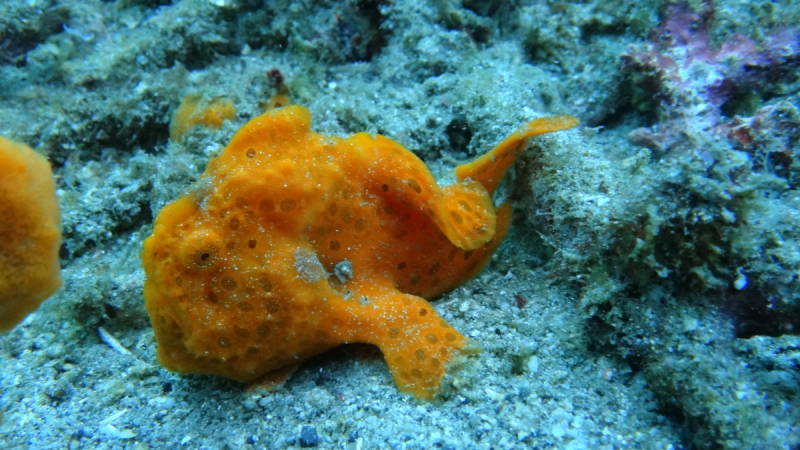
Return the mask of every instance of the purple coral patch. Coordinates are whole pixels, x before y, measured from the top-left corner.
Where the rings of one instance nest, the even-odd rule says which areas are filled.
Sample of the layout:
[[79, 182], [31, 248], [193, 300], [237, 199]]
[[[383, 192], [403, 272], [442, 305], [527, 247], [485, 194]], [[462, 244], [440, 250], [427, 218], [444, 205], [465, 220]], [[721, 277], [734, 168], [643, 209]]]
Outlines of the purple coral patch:
[[668, 5], [660, 26], [655, 29], [651, 36], [652, 43], [643, 47], [632, 47], [622, 57], [622, 71], [632, 79], [648, 101], [655, 102], [652, 106], [656, 117], [656, 125], [634, 131], [629, 136], [632, 143], [648, 147], [661, 155], [681, 146], [687, 140], [688, 130], [706, 131], [718, 135], [730, 136], [730, 127], [721, 127], [731, 116], [755, 114], [756, 108], [737, 108], [738, 104], [748, 106], [765, 99], [759, 92], [767, 90], [770, 85], [797, 76], [797, 69], [800, 64], [800, 30], [788, 27], [775, 30], [760, 41], [741, 35], [732, 35], [717, 48], [713, 48], [709, 36], [709, 27], [714, 15], [714, 8], [708, 5], [698, 12], [693, 12], [685, 2]]

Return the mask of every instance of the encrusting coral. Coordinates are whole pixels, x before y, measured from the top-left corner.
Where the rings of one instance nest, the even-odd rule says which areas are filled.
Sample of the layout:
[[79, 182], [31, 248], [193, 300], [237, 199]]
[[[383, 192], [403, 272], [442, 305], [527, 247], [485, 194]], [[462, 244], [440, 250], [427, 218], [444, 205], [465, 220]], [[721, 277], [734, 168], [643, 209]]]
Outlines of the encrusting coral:
[[242, 381], [252, 381], [270, 373], [276, 380], [287, 375], [305, 359], [344, 343], [365, 342], [379, 346], [399, 387], [419, 398], [430, 398], [438, 391], [446, 371], [458, 355], [471, 349], [467, 338], [451, 327], [426, 301], [460, 285], [480, 272], [507, 233], [512, 207], [506, 202], [495, 209], [491, 196], [503, 175], [533, 135], [575, 127], [577, 118], [562, 116], [535, 120], [497, 146], [491, 153], [457, 169], [458, 183], [441, 189], [425, 165], [412, 153], [388, 138], [361, 133], [343, 139], [310, 132], [310, 113], [305, 107], [291, 106], [258, 116], [238, 131], [221, 155], [212, 161], [193, 191], [165, 207], [156, 219], [153, 235], [144, 242], [143, 263], [146, 272], [145, 299], [159, 345], [158, 358], [165, 367], [177, 372], [215, 374]]
[[58, 252], [61, 242], [59, 209], [55, 190], [55, 185], [49, 163], [46, 158], [26, 146], [0, 137], [0, 237], [0, 326], [0, 332], [8, 331], [21, 321], [61, 286]]

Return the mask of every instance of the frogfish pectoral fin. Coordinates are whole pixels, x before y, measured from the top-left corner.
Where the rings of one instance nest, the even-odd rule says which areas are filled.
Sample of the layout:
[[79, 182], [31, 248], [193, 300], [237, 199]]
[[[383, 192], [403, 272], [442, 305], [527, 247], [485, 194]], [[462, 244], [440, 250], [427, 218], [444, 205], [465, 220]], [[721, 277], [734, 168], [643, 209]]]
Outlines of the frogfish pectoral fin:
[[480, 182], [492, 196], [506, 172], [514, 162], [519, 154], [527, 145], [531, 138], [538, 135], [572, 128], [579, 123], [578, 119], [569, 115], [556, 116], [539, 118], [525, 124], [522, 128], [504, 140], [489, 152], [469, 163], [461, 165], [456, 168], [456, 174], [457, 180], [461, 181], [467, 178]]

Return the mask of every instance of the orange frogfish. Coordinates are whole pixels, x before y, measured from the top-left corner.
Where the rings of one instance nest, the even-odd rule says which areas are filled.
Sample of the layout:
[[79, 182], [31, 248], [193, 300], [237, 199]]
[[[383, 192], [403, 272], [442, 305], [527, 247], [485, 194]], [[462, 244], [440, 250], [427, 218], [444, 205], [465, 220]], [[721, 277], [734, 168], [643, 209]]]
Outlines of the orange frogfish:
[[241, 127], [219, 157], [213, 159], [192, 190], [159, 212], [152, 235], [145, 242], [142, 256], [146, 277], [144, 297], [158, 343], [158, 360], [167, 368], [175, 372], [213, 374], [245, 382], [262, 378], [285, 379], [303, 360], [345, 343], [370, 343], [379, 347], [399, 388], [421, 399], [436, 395], [449, 367], [470, 348], [468, 340], [444, 320], [427, 301], [457, 287], [479, 273], [508, 232], [512, 211], [509, 203], [495, 207], [491, 199], [499, 181], [532, 136], [574, 127], [578, 120], [568, 115], [534, 120], [479, 159], [456, 168], [457, 183], [441, 188], [423, 162], [401, 145], [385, 137], [359, 133], [345, 139], [320, 135], [310, 130], [310, 113], [305, 107], [291, 106], [262, 114]]
[[55, 183], [49, 161], [44, 157], [25, 145], [13, 142], [0, 136], [0, 328], [1, 333], [9, 330], [22, 321], [61, 286], [61, 272], [59, 260], [59, 249], [61, 245], [61, 222]]

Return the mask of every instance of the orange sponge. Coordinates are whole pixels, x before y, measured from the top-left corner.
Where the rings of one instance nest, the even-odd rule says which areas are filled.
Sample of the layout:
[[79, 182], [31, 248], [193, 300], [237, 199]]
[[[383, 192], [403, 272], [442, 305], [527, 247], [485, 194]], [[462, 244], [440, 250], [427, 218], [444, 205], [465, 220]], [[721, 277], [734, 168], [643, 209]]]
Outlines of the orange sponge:
[[0, 137], [0, 237], [0, 326], [0, 331], [9, 331], [61, 286], [58, 254], [61, 241], [59, 211], [52, 172], [46, 158], [27, 147]]
[[185, 97], [178, 109], [175, 113], [170, 124], [170, 140], [175, 141], [182, 139], [187, 132], [193, 127], [197, 125], [218, 129], [221, 128], [225, 120], [233, 120], [236, 116], [236, 108], [231, 100], [223, 98], [216, 98], [211, 100], [204, 105], [202, 101], [202, 95], [198, 94], [190, 94]]
[[[446, 322], [427, 301], [459, 285], [479, 273], [507, 233], [512, 214], [509, 203], [495, 208], [481, 176], [441, 189], [428, 169], [414, 154], [388, 138], [360, 133], [345, 139], [323, 136], [310, 130], [311, 118], [307, 108], [291, 106], [261, 114], [240, 129], [220, 156], [212, 160], [195, 190], [162, 209], [156, 220], [153, 235], [145, 241], [142, 257], [146, 275], [145, 300], [159, 345], [157, 358], [171, 371], [220, 375], [247, 382], [271, 373], [284, 376], [305, 359], [344, 343], [361, 342], [376, 344], [382, 350], [398, 387], [420, 398], [429, 398], [437, 392], [448, 369], [461, 353], [471, 350], [468, 340]], [[493, 161], [485, 158], [464, 173], [487, 173]], [[512, 147], [523, 146], [533, 133], [518, 133]], [[517, 155], [501, 156], [503, 164]], [[566, 129], [575, 122], [557, 122]]]

